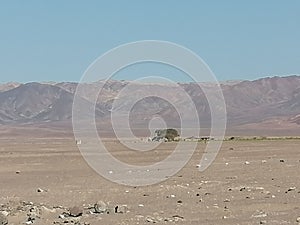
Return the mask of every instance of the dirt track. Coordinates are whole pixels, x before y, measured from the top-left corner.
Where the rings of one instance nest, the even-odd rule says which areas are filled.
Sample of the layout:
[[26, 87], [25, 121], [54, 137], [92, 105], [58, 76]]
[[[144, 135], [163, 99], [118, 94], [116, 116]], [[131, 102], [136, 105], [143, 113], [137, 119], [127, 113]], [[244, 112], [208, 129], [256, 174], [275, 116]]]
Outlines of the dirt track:
[[[84, 215], [74, 219], [73, 223], [69, 219], [69, 224], [84, 224], [135, 224], [210, 224], [297, 224], [296, 220], [300, 215], [300, 140], [254, 141], [226, 141], [213, 164], [205, 172], [201, 173], [196, 168], [206, 145], [201, 142], [191, 161], [177, 174], [166, 181], [155, 185], [144, 187], [129, 187], [116, 184], [106, 180], [93, 171], [84, 160], [72, 139], [6, 139], [0, 141], [0, 202], [2, 211], [11, 209], [8, 216], [9, 224], [22, 224], [28, 220], [27, 208], [20, 210], [16, 209], [23, 201], [30, 202], [37, 206], [44, 205], [39, 217], [35, 220], [33, 224], [51, 224], [55, 221], [59, 224], [63, 224], [63, 220], [58, 218], [61, 213], [74, 206], [84, 209]], [[105, 142], [115, 155], [130, 163], [149, 163], [149, 159], [162, 160], [177, 143], [164, 143], [155, 151], [149, 152], [146, 157], [130, 152], [113, 141]], [[88, 205], [92, 206], [99, 200], [105, 201], [111, 207], [127, 205], [128, 209], [127, 213], [89, 214]], [[63, 206], [59, 209], [51, 210], [57, 206]], [[39, 187], [43, 192], [38, 192]]]

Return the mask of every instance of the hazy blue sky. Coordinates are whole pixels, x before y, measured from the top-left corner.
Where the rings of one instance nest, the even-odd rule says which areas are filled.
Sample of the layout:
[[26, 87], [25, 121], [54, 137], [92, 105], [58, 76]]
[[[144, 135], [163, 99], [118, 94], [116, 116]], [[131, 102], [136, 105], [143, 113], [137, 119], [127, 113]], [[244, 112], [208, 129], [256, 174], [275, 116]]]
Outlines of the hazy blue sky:
[[254, 79], [262, 76], [296, 74], [300, 74], [300, 0], [278, 1], [274, 0], [264, 1], [259, 0], [253, 1], [197, 1], [161, 1], [157, 0], [149, 1], [92, 1], [56, 0], [48, 1], [38, 0], [18, 1], [13, 0], [0, 2], [0, 82], [17, 81], [23, 82], [52, 80], [57, 81], [78, 81], [89, 64], [102, 54], [114, 47], [129, 42], [147, 39], [156, 39], [174, 42], [191, 49], [203, 58], [220, 80], [237, 79]]

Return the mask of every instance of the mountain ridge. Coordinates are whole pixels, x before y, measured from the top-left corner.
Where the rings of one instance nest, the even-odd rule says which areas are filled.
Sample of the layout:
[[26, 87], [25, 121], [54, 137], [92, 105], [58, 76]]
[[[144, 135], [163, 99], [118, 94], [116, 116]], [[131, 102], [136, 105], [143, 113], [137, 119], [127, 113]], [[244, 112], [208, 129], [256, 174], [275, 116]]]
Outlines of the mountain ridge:
[[[280, 120], [286, 126], [288, 130], [291, 126], [298, 130], [300, 123], [299, 117], [300, 111], [300, 76], [293, 75], [286, 77], [269, 77], [251, 81], [236, 81], [224, 82], [219, 85], [222, 89], [225, 100], [228, 119], [228, 127], [248, 127], [254, 124], [258, 125], [264, 123], [271, 124], [274, 120], [274, 127], [278, 126]], [[178, 126], [178, 112], [172, 108], [170, 104], [161, 98], [153, 98], [156, 96], [165, 96], [179, 104], [189, 112], [189, 104], [177, 90], [174, 86], [159, 84], [141, 84], [133, 82], [112, 80], [108, 82], [100, 81], [88, 84], [83, 84], [84, 93], [81, 97], [85, 104], [92, 104], [91, 101], [99, 91], [98, 88], [103, 87], [101, 94], [98, 98], [96, 104], [96, 119], [104, 123], [109, 123], [111, 110], [114, 103], [121, 101], [122, 106], [121, 110], [127, 111], [131, 110], [132, 124], [144, 124], [143, 127], [155, 116], [160, 116], [168, 121], [171, 126]], [[27, 84], [15, 83], [10, 83], [6, 86], [0, 85], [0, 124], [7, 125], [18, 125], [48, 123], [71, 122], [72, 114], [72, 107], [74, 96], [78, 83], [74, 82], [57, 82], [46, 83], [32, 82]], [[206, 127], [210, 127], [210, 110], [204, 93], [196, 83], [177, 83], [194, 101], [200, 120]], [[138, 94], [144, 92], [153, 93], [153, 97], [141, 100], [131, 109], [129, 104], [131, 99]], [[129, 84], [133, 91], [119, 99], [119, 94], [121, 90]], [[204, 86], [213, 93], [215, 85], [211, 84]]]

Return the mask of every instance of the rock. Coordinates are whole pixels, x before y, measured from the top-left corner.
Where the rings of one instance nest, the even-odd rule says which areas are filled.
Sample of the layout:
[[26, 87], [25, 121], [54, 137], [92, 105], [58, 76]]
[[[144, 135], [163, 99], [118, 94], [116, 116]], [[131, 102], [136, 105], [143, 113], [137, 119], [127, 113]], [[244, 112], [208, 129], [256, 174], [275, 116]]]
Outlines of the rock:
[[296, 189], [296, 187], [291, 187], [287, 190], [290, 191], [292, 191]]
[[69, 214], [69, 215], [73, 217], [77, 217], [82, 216], [83, 212], [82, 209], [76, 206], [71, 208], [70, 207]]
[[37, 192], [42, 193], [46, 191], [40, 188], [39, 189], [38, 187]]
[[16, 174], [20, 174], [22, 172], [18, 170], [17, 169]]
[[184, 220], [184, 217], [179, 215], [176, 215], [172, 216], [175, 220], [177, 222], [179, 220]]
[[0, 214], [0, 225], [7, 225], [8, 223], [7, 217], [5, 216], [1, 213]]
[[266, 224], [268, 222], [264, 220], [263, 220], [259, 222], [261, 223], [259, 224]]
[[115, 213], [117, 213], [124, 214], [128, 212], [128, 208], [127, 205], [122, 205], [120, 206], [116, 206], [115, 209]]
[[94, 206], [95, 213], [106, 213], [108, 209], [108, 207], [106, 203], [102, 201], [98, 201]]
[[245, 164], [248, 165], [251, 163], [249, 161], [245, 161]]
[[240, 187], [240, 191], [242, 191], [246, 190], [246, 187], [242, 187], [241, 189]]
[[297, 217], [296, 222], [300, 222], [300, 217]]
[[280, 162], [283, 163], [286, 161], [282, 159], [281, 160], [280, 158]]

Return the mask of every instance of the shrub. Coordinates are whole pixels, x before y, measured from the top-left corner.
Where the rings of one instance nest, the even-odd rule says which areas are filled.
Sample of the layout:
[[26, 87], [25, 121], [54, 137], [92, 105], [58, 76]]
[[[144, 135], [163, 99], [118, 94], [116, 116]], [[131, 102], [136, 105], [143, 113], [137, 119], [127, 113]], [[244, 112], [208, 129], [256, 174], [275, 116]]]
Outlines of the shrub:
[[163, 137], [167, 139], [169, 140], [167, 141], [174, 141], [175, 138], [180, 136], [179, 135], [179, 134], [177, 130], [172, 128], [167, 128], [169, 129], [160, 129], [155, 131], [155, 134], [159, 137]]

